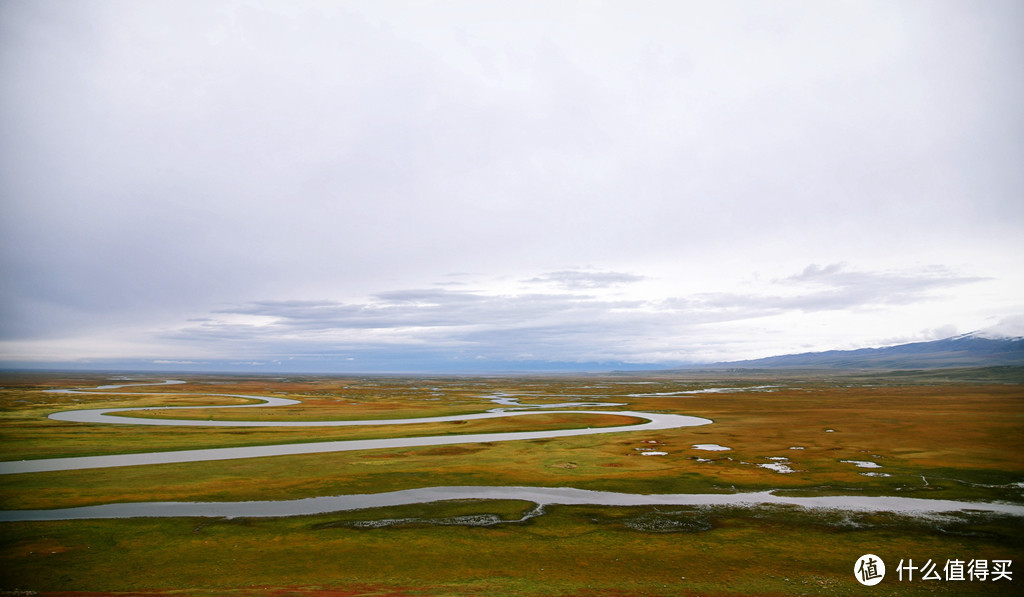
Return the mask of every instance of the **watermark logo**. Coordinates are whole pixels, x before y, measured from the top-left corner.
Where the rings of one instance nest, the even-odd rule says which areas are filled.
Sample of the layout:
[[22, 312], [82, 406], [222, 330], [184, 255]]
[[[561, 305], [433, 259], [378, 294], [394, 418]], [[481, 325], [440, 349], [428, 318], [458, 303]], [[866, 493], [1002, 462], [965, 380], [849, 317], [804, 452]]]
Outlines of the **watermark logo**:
[[878, 584], [884, 578], [885, 572], [885, 565], [881, 558], [873, 554], [865, 554], [856, 561], [854, 568], [854, 573], [856, 578], [862, 585], [871, 586]]
[[980, 559], [964, 560], [960, 559], [946, 560], [945, 565], [939, 568], [939, 562], [929, 559], [922, 564], [916, 566], [913, 559], [901, 560], [897, 568], [899, 581], [914, 581], [917, 572], [917, 580], [974, 581], [1012, 581], [1012, 560], [992, 560]]
[[[894, 580], [901, 582], [929, 581], [980, 582], [1013, 581], [1012, 559], [972, 559], [968, 560], [956, 558], [946, 560], [944, 566], [940, 560], [928, 559], [917, 563], [912, 559], [901, 559], [894, 573]], [[881, 582], [886, 572], [886, 566], [879, 556], [872, 554], [865, 554], [856, 560], [854, 567], [854, 575], [859, 583], [866, 586], [872, 586]]]

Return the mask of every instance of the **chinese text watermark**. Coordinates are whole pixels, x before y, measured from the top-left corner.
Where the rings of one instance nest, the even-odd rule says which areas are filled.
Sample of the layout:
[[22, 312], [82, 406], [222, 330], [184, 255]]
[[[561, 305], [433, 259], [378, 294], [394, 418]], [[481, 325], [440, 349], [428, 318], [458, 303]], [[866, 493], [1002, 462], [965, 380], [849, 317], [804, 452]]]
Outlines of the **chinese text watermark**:
[[[896, 569], [896, 580], [900, 582], [928, 581], [981, 582], [1012, 581], [1013, 573], [1011, 569], [1012, 560], [1006, 559], [948, 559], [944, 562], [928, 559], [922, 563], [916, 565], [913, 559], [901, 559]], [[854, 566], [854, 573], [857, 581], [866, 586], [872, 586], [881, 582], [886, 572], [885, 564], [879, 556], [872, 554], [866, 554], [858, 558]]]
[[992, 560], [980, 559], [964, 560], [958, 559], [946, 560], [940, 569], [939, 562], [929, 559], [919, 566], [915, 565], [913, 559], [901, 560], [897, 569], [899, 581], [915, 581], [915, 571], [919, 580], [972, 581], [989, 581], [1012, 580], [1011, 560]]

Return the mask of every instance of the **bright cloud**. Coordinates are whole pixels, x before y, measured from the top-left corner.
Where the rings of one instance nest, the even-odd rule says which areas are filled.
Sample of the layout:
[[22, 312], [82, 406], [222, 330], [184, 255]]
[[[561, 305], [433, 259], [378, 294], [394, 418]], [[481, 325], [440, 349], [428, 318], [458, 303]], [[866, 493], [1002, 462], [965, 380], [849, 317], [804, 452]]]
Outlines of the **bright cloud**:
[[1024, 67], [1020, 2], [854, 3], [792, 2], [624, 3], [452, 2], [438, 6], [398, 0], [339, 2], [9, 0], [0, 9], [0, 330], [0, 361], [21, 366], [104, 361], [283, 363], [298, 361], [316, 369], [426, 370], [468, 360], [485, 363], [676, 362], [763, 356], [796, 350], [852, 347], [1009, 325], [1024, 312], [1024, 182], [1019, 173], [1024, 157], [1024, 81], [1008, 75]]

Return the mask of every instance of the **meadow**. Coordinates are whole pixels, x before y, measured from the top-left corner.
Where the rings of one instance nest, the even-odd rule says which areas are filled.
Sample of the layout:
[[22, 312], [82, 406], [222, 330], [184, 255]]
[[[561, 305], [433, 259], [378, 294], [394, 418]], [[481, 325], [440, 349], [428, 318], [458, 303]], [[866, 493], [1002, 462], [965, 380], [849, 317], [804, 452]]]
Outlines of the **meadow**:
[[[622, 403], [599, 408], [703, 416], [715, 422], [702, 427], [559, 438], [0, 476], [0, 510], [54, 508], [119, 502], [275, 500], [452, 485], [568, 487], [636, 493], [728, 493], [774, 489], [797, 495], [876, 495], [1024, 503], [1024, 393], [1016, 371], [965, 371], [938, 375], [734, 374], [667, 374], [662, 376], [281, 378], [185, 376], [182, 386], [118, 388], [119, 394], [56, 394], [45, 389], [98, 386], [111, 377], [82, 374], [7, 374], [0, 383], [0, 460], [9, 460], [375, 437], [452, 434], [628, 424], [621, 416], [560, 414], [398, 427], [330, 428], [208, 428], [78, 424], [48, 420], [46, 414], [74, 408], [231, 404], [240, 399], [191, 395], [203, 392], [278, 396], [301, 401], [299, 405], [266, 409], [150, 411], [153, 416], [314, 420], [404, 418], [479, 412], [495, 407], [495, 397], [514, 397], [523, 405]], [[507, 500], [460, 500], [307, 516], [262, 519], [172, 518], [0, 523], [0, 590], [46, 594], [331, 595], [698, 595], [1021, 594], [1021, 578], [994, 581], [896, 580], [899, 560], [971, 560], [1024, 562], [1024, 519], [972, 512], [926, 517], [784, 507], [656, 507], [548, 506], [538, 516], [532, 503]], [[854, 561], [865, 553], [877, 554], [890, 568], [883, 583], [864, 588], [853, 578]], [[698, 444], [719, 444], [729, 451], [698, 451]]]

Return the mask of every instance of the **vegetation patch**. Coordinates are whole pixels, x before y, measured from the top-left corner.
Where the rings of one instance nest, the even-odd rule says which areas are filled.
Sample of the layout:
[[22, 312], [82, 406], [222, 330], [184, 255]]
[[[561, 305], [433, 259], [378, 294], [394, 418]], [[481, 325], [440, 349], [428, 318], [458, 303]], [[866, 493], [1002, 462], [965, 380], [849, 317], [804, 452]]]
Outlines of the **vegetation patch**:
[[[488, 410], [495, 395], [516, 398], [522, 406], [583, 402], [626, 403], [620, 409], [702, 416], [715, 422], [703, 427], [530, 440], [0, 476], [0, 509], [37, 509], [120, 502], [278, 500], [451, 485], [568, 487], [634, 493], [724, 493], [770, 490], [796, 495], [878, 495], [1024, 503], [1024, 391], [1001, 371], [987, 371], [951, 380], [932, 375], [756, 377], [661, 376], [638, 386], [636, 377], [540, 378], [190, 378], [188, 385], [120, 389], [129, 395], [52, 394], [45, 389], [102, 385], [107, 378], [84, 376], [6, 376], [0, 386], [0, 450], [10, 459], [351, 439], [353, 429], [223, 429], [71, 424], [45, 418], [63, 409], [210, 403], [190, 392], [274, 395], [302, 401], [284, 416], [298, 419], [427, 416]], [[883, 557], [892, 575], [900, 559], [1006, 559], [1024, 563], [1024, 529], [1020, 518], [972, 512], [923, 517], [777, 506], [759, 508], [547, 506], [512, 500], [464, 500], [276, 519], [159, 518], [0, 524], [0, 590], [183, 595], [721, 595], [863, 595], [852, 573], [853, 562], [867, 552]], [[536, 416], [417, 428], [417, 435], [622, 424], [622, 417], [586, 419], [586, 415]], [[887, 574], [879, 594], [1017, 595], [1023, 582], [899, 582]], [[796, 473], [783, 474], [757, 465], [785, 461]], [[367, 437], [397, 434], [398, 427], [359, 430]], [[699, 443], [729, 446], [729, 451], [694, 450]], [[881, 468], [866, 469], [843, 461], [874, 462]]]

